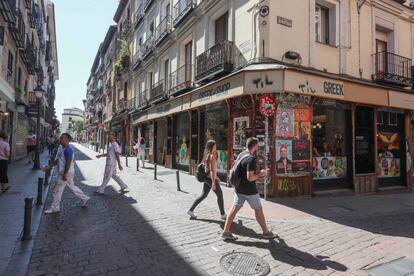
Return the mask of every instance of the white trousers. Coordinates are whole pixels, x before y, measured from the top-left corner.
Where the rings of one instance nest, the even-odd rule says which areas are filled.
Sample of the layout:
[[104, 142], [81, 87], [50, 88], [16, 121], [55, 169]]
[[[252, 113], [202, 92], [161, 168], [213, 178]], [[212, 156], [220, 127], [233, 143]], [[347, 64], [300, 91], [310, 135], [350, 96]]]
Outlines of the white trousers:
[[69, 174], [67, 175], [67, 179], [65, 182], [62, 178], [62, 174], [58, 176], [58, 179], [53, 191], [53, 200], [51, 208], [54, 211], [59, 211], [60, 209], [60, 204], [63, 192], [64, 192], [65, 187], [68, 187], [72, 193], [80, 199], [80, 200], [85, 201], [89, 199], [89, 197], [84, 194], [77, 186], [75, 186], [73, 178], [74, 178], [74, 174]]
[[125, 189], [128, 187], [124, 182], [117, 174], [117, 172], [116, 165], [112, 165], [108, 164], [105, 167], [105, 169], [103, 181], [101, 185], [97, 190], [100, 193], [104, 193], [104, 191], [108, 183], [111, 178], [116, 182], [117, 182], [121, 189]]

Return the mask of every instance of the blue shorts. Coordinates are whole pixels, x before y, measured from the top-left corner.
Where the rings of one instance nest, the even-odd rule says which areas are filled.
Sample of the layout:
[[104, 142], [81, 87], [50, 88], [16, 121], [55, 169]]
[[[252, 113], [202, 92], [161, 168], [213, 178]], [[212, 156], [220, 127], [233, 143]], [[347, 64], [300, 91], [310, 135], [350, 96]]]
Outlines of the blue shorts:
[[234, 200], [233, 205], [236, 206], [242, 207], [246, 201], [248, 202], [251, 208], [255, 210], [263, 208], [262, 207], [262, 206], [259, 194], [249, 195], [241, 194], [236, 192], [234, 198]]

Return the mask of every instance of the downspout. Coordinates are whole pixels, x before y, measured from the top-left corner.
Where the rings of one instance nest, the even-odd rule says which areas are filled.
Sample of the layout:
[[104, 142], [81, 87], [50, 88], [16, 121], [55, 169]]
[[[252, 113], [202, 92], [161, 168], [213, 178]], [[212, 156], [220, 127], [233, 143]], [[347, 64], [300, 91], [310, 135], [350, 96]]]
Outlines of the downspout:
[[359, 75], [362, 80], [362, 76], [363, 72], [361, 66], [361, 10], [363, 5], [365, 4], [366, 0], [359, 0], [357, 3], [358, 21], [358, 61]]

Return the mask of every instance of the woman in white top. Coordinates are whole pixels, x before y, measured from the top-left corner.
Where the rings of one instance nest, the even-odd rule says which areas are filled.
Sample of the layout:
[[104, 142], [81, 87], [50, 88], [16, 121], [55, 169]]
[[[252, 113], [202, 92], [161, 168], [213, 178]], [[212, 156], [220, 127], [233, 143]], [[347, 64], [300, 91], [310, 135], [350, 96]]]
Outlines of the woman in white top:
[[2, 191], [4, 194], [9, 188], [8, 182], [8, 177], [7, 173], [8, 169], [8, 163], [10, 156], [10, 146], [8, 142], [7, 141], [8, 137], [5, 131], [1, 130], [3, 131], [0, 131], [0, 180]]

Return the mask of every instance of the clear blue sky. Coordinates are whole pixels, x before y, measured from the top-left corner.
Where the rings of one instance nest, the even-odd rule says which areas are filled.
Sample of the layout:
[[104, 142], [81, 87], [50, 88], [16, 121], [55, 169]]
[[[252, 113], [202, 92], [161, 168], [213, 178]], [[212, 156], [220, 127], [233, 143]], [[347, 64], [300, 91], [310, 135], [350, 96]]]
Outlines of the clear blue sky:
[[59, 69], [59, 79], [56, 83], [56, 114], [60, 120], [64, 108], [75, 107], [83, 108], [82, 100], [86, 97], [86, 83], [89, 76], [91, 67], [100, 43], [103, 41], [109, 25], [114, 24], [113, 19], [119, 0], [51, 0], [55, 3], [57, 40]]

